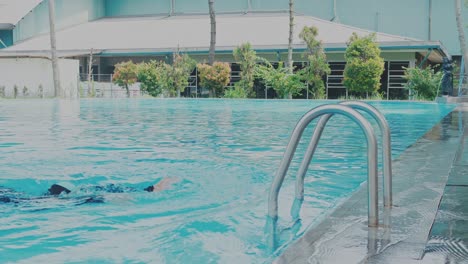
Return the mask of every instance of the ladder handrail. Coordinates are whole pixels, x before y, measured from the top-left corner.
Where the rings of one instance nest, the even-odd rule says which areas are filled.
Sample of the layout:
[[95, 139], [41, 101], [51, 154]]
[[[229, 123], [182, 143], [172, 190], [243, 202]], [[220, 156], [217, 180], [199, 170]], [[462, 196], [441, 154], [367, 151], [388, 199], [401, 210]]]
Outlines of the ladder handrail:
[[[374, 118], [377, 122], [381, 131], [382, 139], [383, 174], [384, 206], [388, 208], [392, 207], [392, 171], [391, 140], [391, 135], [388, 123], [383, 114], [374, 107], [366, 103], [358, 101], [347, 101], [339, 103], [355, 109], [364, 111]], [[332, 113], [324, 116], [318, 122], [299, 169], [296, 176], [296, 198], [298, 202], [303, 200], [304, 196], [304, 181], [305, 175], [309, 167], [317, 146], [321, 137], [323, 131], [327, 123], [332, 116]], [[295, 216], [297, 212], [297, 208], [292, 207], [291, 215]]]
[[[322, 105], [311, 110], [302, 117], [294, 129], [288, 144], [279, 168], [272, 183], [269, 195], [268, 210], [268, 214], [269, 220], [267, 224], [274, 240], [276, 229], [276, 224], [278, 216], [278, 195], [286, 174], [305, 128], [316, 118], [322, 116], [329, 114], [340, 114], [346, 116], [357, 123], [363, 131], [367, 139], [368, 157], [368, 200], [369, 204], [368, 213], [368, 227], [378, 227], [378, 197], [377, 158], [378, 153], [376, 136], [370, 123], [359, 113], [350, 107], [343, 105]], [[270, 241], [271, 245], [274, 245], [275, 241]]]

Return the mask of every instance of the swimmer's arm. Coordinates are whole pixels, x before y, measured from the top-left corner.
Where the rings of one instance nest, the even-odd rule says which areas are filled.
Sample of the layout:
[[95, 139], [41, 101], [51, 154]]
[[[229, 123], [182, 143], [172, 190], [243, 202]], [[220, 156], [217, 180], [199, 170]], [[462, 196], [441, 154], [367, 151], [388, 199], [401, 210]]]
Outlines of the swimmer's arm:
[[164, 178], [157, 183], [144, 189], [145, 191], [152, 192], [159, 192], [170, 189], [173, 186], [171, 185], [179, 181], [179, 179], [175, 178]]

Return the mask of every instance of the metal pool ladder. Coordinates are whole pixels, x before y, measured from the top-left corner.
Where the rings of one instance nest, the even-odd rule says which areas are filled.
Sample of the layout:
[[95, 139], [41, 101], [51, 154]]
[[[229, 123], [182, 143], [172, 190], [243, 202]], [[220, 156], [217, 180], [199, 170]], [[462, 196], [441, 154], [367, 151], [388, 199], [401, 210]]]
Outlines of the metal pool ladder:
[[299, 142], [306, 127], [316, 118], [322, 117], [318, 122], [299, 169], [296, 178], [296, 197], [291, 212], [292, 217], [298, 218], [300, 209], [304, 198], [304, 178], [314, 154], [318, 143], [325, 127], [331, 117], [336, 114], [344, 115], [358, 124], [364, 133], [367, 139], [368, 183], [368, 227], [378, 227], [378, 174], [377, 170], [378, 152], [377, 142], [374, 130], [370, 123], [359, 113], [355, 109], [366, 112], [376, 120], [381, 131], [382, 138], [384, 193], [384, 206], [388, 208], [392, 207], [392, 180], [391, 147], [391, 137], [388, 123], [383, 115], [374, 107], [366, 103], [357, 101], [349, 101], [333, 105], [325, 105], [319, 106], [311, 110], [302, 117], [294, 129], [279, 168], [272, 183], [269, 196], [268, 209], [267, 231], [270, 235], [269, 240], [270, 248], [276, 250], [276, 227], [278, 216], [278, 198], [279, 192]]

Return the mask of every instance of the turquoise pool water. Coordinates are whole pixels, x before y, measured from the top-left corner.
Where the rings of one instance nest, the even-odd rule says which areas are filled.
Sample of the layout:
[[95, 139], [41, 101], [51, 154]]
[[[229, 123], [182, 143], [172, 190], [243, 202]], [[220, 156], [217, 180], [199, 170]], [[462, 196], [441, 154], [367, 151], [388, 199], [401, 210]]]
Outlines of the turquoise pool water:
[[[62, 200], [53, 198], [16, 205], [0, 203], [0, 254], [2, 262], [29, 263], [61, 263], [65, 262], [106, 263], [263, 263], [271, 257], [266, 249], [263, 228], [265, 224], [268, 190], [295, 124], [306, 111], [325, 102], [313, 101], [254, 101], [194, 100], [84, 100], [80, 102], [4, 100], [0, 102], [0, 186], [12, 188], [29, 196], [42, 195], [52, 183], [69, 183], [77, 188], [90, 185], [117, 184], [141, 189], [163, 177], [172, 177], [178, 180], [171, 189], [158, 193], [101, 193], [106, 203], [74, 206], [73, 200]], [[340, 117], [335, 117], [329, 122], [306, 179], [306, 195], [302, 213], [304, 224], [298, 233], [350, 195], [366, 178], [366, 149], [364, 137], [357, 126]], [[394, 158], [400, 154], [452, 110], [455, 106], [424, 103], [384, 102], [374, 104], [386, 115], [392, 130]], [[290, 219], [288, 213], [293, 200], [294, 178], [289, 176], [280, 195], [280, 226], [288, 226]], [[296, 171], [301, 155], [296, 155], [292, 167], [292, 172]], [[303, 151], [307, 142], [302, 142], [298, 149]]]

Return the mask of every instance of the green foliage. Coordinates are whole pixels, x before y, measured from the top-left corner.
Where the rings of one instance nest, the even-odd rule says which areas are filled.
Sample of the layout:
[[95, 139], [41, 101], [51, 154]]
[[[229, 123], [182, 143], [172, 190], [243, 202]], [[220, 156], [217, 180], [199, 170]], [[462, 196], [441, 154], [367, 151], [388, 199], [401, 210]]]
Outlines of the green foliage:
[[[96, 93], [95, 84], [93, 80], [90, 81], [92, 82], [88, 82], [88, 97], [93, 98], [95, 98], [96, 97]], [[129, 92], [128, 90], [127, 95], [129, 98]]]
[[82, 98], [86, 95], [84, 95], [84, 90], [83, 85], [81, 82], [79, 85], [79, 90], [80, 98]]
[[167, 81], [163, 79], [166, 78], [168, 69], [168, 65], [163, 62], [153, 61], [153, 60], [147, 63], [142, 63], [138, 65], [137, 77], [141, 85], [141, 90], [147, 92], [150, 96], [156, 97], [160, 95], [165, 87]]
[[88, 97], [93, 98], [96, 96], [96, 92], [94, 80], [92, 78], [87, 82], [88, 90]]
[[251, 47], [251, 43], [245, 43], [233, 50], [233, 55], [235, 59], [240, 65], [241, 72], [240, 77], [241, 75], [241, 80], [240, 84], [245, 91], [248, 97], [253, 97], [254, 93], [253, 89], [255, 76], [255, 69], [257, 65], [257, 56], [255, 51]]
[[168, 86], [168, 91], [171, 96], [175, 96], [180, 97], [180, 92], [188, 86], [188, 80], [191, 74], [196, 66], [196, 62], [187, 55], [183, 55], [175, 54], [174, 57], [173, 64], [169, 71], [167, 80], [170, 82]]
[[247, 98], [248, 96], [244, 87], [245, 87], [242, 80], [239, 82], [235, 83], [234, 87], [235, 88], [226, 90], [224, 96], [226, 98]]
[[289, 69], [284, 67], [282, 62], [280, 62], [277, 68], [273, 67], [269, 62], [265, 60], [263, 64], [258, 65], [256, 69], [256, 76], [264, 81], [267, 86], [270, 86], [276, 91], [280, 98], [287, 98], [291, 95], [295, 95], [299, 94], [305, 88], [300, 75], [298, 74], [290, 74]]
[[5, 96], [5, 86], [0, 86], [0, 98], [4, 98]]
[[128, 62], [123, 62], [116, 65], [115, 64], [115, 69], [113, 77], [113, 82], [120, 86], [120, 87], [125, 88], [127, 93], [127, 97], [130, 97], [129, 85], [130, 85], [134, 84], [137, 80], [137, 65], [135, 64], [131, 61], [126, 61]]
[[460, 81], [459, 76], [460, 68], [456, 63], [452, 63], [453, 69], [452, 68], [453, 78], [453, 85], [454, 89], [458, 89], [459, 87]]
[[416, 68], [405, 68], [405, 75], [404, 77], [407, 81], [405, 88], [409, 89], [414, 98], [424, 99], [429, 100], [434, 100], [437, 94], [439, 88], [443, 73], [440, 71], [434, 74], [434, 69], [429, 66], [424, 69]]
[[198, 67], [200, 79], [200, 84], [201, 86], [210, 90], [210, 94], [212, 97], [223, 96], [224, 92], [224, 87], [228, 85], [230, 81], [231, 68], [228, 63], [218, 62], [214, 62], [213, 66], [206, 64], [198, 64]]
[[175, 54], [173, 64], [170, 65], [162, 61], [151, 61], [147, 63], [142, 63], [138, 65], [137, 77], [141, 85], [142, 91], [146, 91], [150, 96], [156, 97], [163, 93], [173, 97], [174, 96], [179, 97], [181, 90], [188, 86], [188, 80], [190, 75], [195, 68], [196, 62], [187, 55], [183, 55]]
[[347, 62], [344, 73], [344, 85], [352, 92], [371, 94], [377, 92], [380, 87], [380, 82], [381, 76], [384, 70], [384, 61], [380, 56], [380, 50], [375, 41], [375, 33], [365, 37], [360, 37], [354, 32], [350, 39], [345, 55], [346, 62]]
[[382, 93], [376, 92], [368, 96], [357, 96], [351, 95], [347, 97], [346, 96], [342, 96], [337, 99], [339, 100], [352, 100], [350, 101], [357, 100], [383, 100], [384, 98], [384, 94]]
[[300, 39], [304, 41], [306, 43], [308, 50], [309, 55], [315, 54], [321, 51], [323, 51], [321, 41], [317, 40], [316, 38], [318, 35], [318, 29], [313, 26], [309, 27], [305, 26], [302, 30], [299, 35]]
[[325, 85], [323, 81], [323, 76], [331, 73], [325, 54], [322, 47], [322, 43], [316, 39], [318, 33], [318, 29], [314, 27], [304, 27], [299, 36], [306, 44], [308, 48], [308, 50], [304, 57], [307, 57], [308, 64], [304, 68], [300, 70], [298, 74], [300, 74], [303, 80], [311, 86], [310, 91], [313, 99], [321, 99], [325, 98]]

